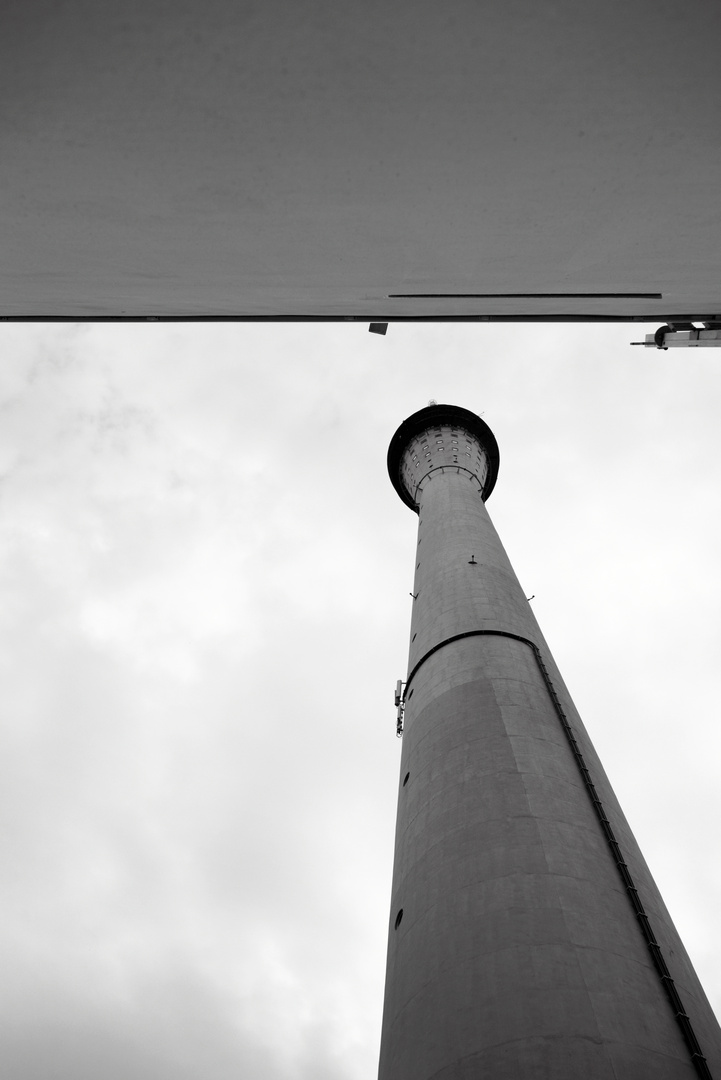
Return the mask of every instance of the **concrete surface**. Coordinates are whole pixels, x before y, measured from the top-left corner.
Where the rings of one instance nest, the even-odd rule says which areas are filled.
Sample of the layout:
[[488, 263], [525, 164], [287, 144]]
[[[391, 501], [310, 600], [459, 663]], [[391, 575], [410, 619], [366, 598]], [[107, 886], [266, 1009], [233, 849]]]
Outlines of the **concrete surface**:
[[410, 658], [399, 792], [386, 988], [379, 1080], [541, 1080], [602, 1080], [692, 1080], [696, 1072], [531, 647], [505, 636], [468, 636], [427, 653], [451, 636], [479, 630], [504, 631], [529, 639], [539, 647], [713, 1075], [721, 1076], [721, 1031], [531, 611], [479, 493], [488, 454], [466, 430], [462, 444], [479, 473], [476, 483], [454, 461], [453, 433], [463, 428], [430, 426], [419, 442], [411, 437], [401, 475], [414, 493], [416, 465], [428, 475], [421, 482]]
[[506, 0], [426, 2], [245, 0], [36, 0], [8, 0], [0, 37], [0, 316], [360, 317], [649, 318], [721, 315], [721, 109], [721, 67], [718, 62], [721, 7], [701, 0]]

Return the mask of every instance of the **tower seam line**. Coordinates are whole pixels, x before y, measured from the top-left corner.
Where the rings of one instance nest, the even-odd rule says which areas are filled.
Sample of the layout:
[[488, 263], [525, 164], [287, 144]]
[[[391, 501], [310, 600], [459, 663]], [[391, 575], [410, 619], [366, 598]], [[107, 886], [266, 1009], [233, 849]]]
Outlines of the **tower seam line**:
[[674, 981], [669, 971], [634, 882], [600, 798], [570, 723], [567, 718], [538, 646], [531, 640], [507, 630], [479, 629], [453, 635], [439, 642], [424, 654], [408, 674], [403, 696], [404, 704], [411, 683], [418, 671], [432, 655], [447, 645], [459, 640], [476, 636], [499, 636], [516, 640], [530, 647], [555, 711], [563, 729], [595, 812], [607, 841], [615, 864], [634, 912], [675, 1018], [679, 1026], [696, 1072], [704, 1080], [714, 1080]]

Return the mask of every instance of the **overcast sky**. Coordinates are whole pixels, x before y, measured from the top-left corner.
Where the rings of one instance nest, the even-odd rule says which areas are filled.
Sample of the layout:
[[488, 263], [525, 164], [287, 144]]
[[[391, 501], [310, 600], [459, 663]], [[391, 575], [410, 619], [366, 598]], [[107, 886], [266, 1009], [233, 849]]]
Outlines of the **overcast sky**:
[[384, 460], [398, 423], [433, 398], [481, 412], [500, 444], [501, 468], [489, 509], [582, 715], [715, 1009], [721, 1011], [720, 702], [721, 442], [718, 351], [631, 349], [650, 326], [397, 325], [381, 338], [360, 325], [0, 325], [0, 614], [3, 729], [0, 784], [4, 843], [0, 967], [5, 1075], [20, 1080], [371, 1080], [377, 1070], [400, 743], [395, 736], [394, 684], [406, 671], [416, 520], [390, 486]]

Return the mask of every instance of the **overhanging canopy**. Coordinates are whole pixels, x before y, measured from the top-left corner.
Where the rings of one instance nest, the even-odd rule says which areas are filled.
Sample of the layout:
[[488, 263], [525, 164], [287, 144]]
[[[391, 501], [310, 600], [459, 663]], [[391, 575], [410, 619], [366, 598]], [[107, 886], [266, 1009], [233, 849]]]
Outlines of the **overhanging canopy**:
[[447, 0], [443, 3], [376, 0], [261, 0], [122, 0], [40, 0], [6, 5], [0, 44], [2, 143], [0, 226], [0, 316], [7, 317], [446, 318], [641, 318], [659, 320], [721, 317], [721, 117], [721, 7], [701, 0], [552, 0]]

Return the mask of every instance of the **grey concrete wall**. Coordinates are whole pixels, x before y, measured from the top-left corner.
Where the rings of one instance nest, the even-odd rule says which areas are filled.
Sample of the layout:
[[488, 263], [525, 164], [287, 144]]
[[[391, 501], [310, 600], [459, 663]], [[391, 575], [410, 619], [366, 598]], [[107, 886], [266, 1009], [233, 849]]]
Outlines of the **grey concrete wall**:
[[446, 0], [442, 3], [325, 0], [245, 2], [234, 0], [63, 0], [4, 3], [0, 53], [2, 196], [0, 203], [0, 316], [397, 316], [643, 316], [663, 323], [671, 313], [721, 315], [721, 223], [718, 213], [721, 160], [719, 125], [721, 7], [705, 0], [608, 0], [604, 3]]
[[[386, 988], [379, 1080], [467, 1080], [471, 1078], [680, 1080], [697, 1076], [531, 647], [507, 637], [474, 635], [444, 646], [424, 662], [408, 686], [401, 767]], [[688, 958], [555, 665], [474, 482], [464, 472], [445, 467], [422, 480], [409, 672], [438, 641], [473, 630], [504, 630], [530, 639], [539, 646], [576, 736], [711, 1069], [721, 1077], [721, 1033]]]

